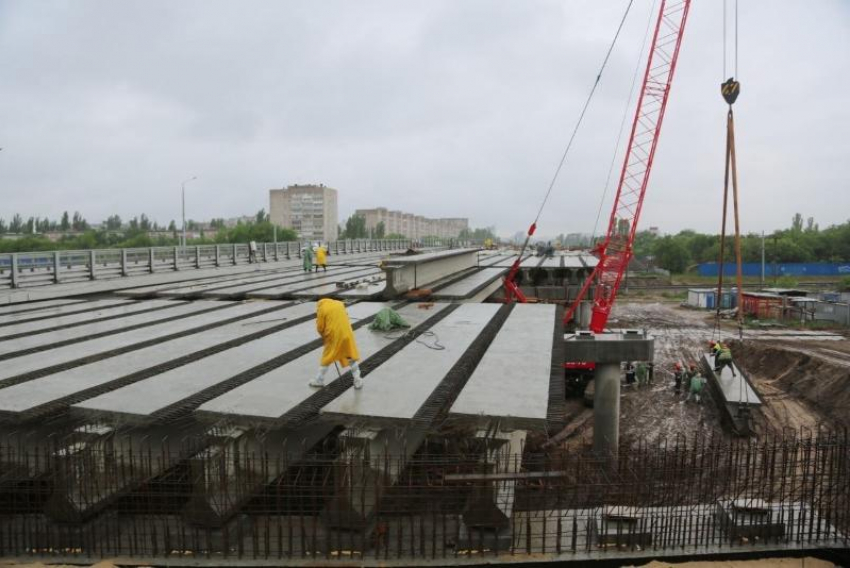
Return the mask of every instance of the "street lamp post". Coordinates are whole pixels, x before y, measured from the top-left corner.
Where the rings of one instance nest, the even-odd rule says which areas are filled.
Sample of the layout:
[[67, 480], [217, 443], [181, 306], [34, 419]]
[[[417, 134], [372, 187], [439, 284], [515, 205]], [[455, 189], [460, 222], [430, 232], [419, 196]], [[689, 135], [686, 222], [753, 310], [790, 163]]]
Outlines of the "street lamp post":
[[181, 183], [182, 210], [182, 241], [181, 246], [184, 250], [186, 246], [186, 227], [185, 204], [185, 185], [188, 183], [197, 179], [197, 176], [194, 176], [186, 180]]

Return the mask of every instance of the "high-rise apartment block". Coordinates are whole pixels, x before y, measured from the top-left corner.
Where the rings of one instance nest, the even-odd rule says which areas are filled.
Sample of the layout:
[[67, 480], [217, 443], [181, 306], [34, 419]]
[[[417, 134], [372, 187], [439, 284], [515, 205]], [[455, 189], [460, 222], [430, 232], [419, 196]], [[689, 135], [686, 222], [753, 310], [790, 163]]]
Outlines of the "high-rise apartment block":
[[271, 222], [283, 227], [293, 229], [301, 239], [330, 241], [338, 239], [338, 219], [337, 190], [323, 185], [301, 185], [295, 184], [283, 189], [270, 189], [270, 218]]
[[372, 209], [356, 209], [355, 214], [365, 218], [367, 231], [374, 231], [378, 224], [383, 222], [385, 234], [399, 234], [411, 239], [418, 239], [426, 237], [457, 238], [462, 231], [469, 229], [468, 218], [442, 218], [432, 219], [410, 213], [389, 210], [381, 207]]

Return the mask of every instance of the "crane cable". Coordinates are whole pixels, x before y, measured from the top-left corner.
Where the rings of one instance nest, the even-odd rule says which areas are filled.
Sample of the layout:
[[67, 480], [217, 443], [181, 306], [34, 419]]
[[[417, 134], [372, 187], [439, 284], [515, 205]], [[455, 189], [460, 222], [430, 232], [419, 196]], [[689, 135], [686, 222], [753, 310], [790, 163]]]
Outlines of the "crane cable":
[[[740, 93], [740, 83], [731, 75], [721, 86], [721, 93], [728, 105], [724, 185], [719, 257], [715, 323], [713, 337], [720, 334], [720, 318], [722, 303], [722, 291], [724, 270], [726, 227], [730, 179], [732, 183], [735, 229], [735, 251], [737, 270], [737, 293], [738, 299], [737, 316], [739, 339], [743, 339], [742, 273], [740, 241], [740, 226], [736, 153], [735, 146], [733, 105]], [[734, 57], [734, 72], [738, 74], [738, 0], [735, 0], [734, 17], [735, 34], [733, 51]], [[727, 41], [727, 1], [724, 0], [723, 9], [724, 18], [723, 29], [723, 64], [724, 78], [726, 77]]]
[[535, 227], [550, 196], [559, 175], [566, 161], [566, 159], [575, 139], [593, 97], [597, 88], [627, 17], [633, 4], [634, 0], [629, 0], [612, 41], [609, 47], [590, 91], [564, 151], [535, 217], [523, 246], [519, 254], [520, 261]]
[[610, 186], [611, 179], [617, 159], [617, 155], [625, 128], [626, 122], [629, 115], [629, 111], [636, 92], [635, 88], [637, 84], [637, 80], [643, 59], [643, 55], [649, 36], [651, 30], [651, 26], [655, 12], [656, 0], [654, 0], [650, 9], [644, 36], [638, 57], [636, 62], [628, 99], [624, 107], [618, 134], [602, 193], [593, 230], [591, 236], [590, 245], [593, 246], [595, 241], [598, 227], [606, 197]]

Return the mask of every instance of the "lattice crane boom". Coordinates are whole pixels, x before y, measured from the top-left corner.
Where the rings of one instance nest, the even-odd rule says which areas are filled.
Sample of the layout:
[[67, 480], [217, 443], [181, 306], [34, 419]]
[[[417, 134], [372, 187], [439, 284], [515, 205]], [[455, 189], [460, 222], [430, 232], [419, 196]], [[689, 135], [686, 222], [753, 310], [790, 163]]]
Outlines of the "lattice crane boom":
[[623, 277], [633, 254], [633, 244], [673, 79], [691, 0], [661, 0], [660, 7], [623, 165], [605, 239], [597, 246], [598, 264], [583, 286], [578, 296], [564, 316], [565, 322], [569, 322], [591, 286], [596, 283], [589, 329], [597, 333], [602, 332], [606, 325]]

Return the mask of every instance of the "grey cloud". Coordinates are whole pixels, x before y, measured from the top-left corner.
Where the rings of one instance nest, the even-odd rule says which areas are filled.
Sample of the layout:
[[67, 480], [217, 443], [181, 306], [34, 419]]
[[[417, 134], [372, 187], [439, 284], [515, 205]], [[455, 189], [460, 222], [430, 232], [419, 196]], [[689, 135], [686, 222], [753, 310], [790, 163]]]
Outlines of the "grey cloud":
[[[189, 194], [189, 216], [203, 218], [250, 213], [267, 206], [267, 189], [289, 183], [317, 181], [339, 188], [341, 216], [356, 208], [383, 205], [435, 216], [468, 215], [475, 226], [494, 225], [505, 235], [526, 227], [534, 216], [625, 3], [530, 1], [211, 2], [123, 1], [29, 2], [18, 0], [0, 4], [0, 147], [0, 218], [14, 214], [59, 216], [64, 209], [79, 209], [90, 219], [146, 212], [163, 223], [179, 215], [179, 181], [198, 174]], [[842, 2], [795, 3], [753, 0], [741, 4], [741, 98], [737, 106], [745, 230], [783, 227], [796, 210], [815, 216], [822, 225], [844, 221], [850, 208], [846, 161], [850, 147], [845, 135], [850, 118], [844, 101], [850, 68], [850, 9]], [[671, 232], [684, 227], [716, 231], [722, 176], [725, 108], [720, 98], [720, 2], [694, 2], [642, 221]], [[592, 230], [651, 2], [638, 0], [539, 228], [544, 234]]]

